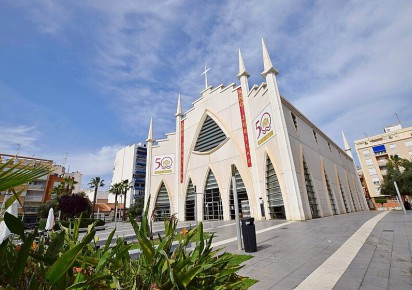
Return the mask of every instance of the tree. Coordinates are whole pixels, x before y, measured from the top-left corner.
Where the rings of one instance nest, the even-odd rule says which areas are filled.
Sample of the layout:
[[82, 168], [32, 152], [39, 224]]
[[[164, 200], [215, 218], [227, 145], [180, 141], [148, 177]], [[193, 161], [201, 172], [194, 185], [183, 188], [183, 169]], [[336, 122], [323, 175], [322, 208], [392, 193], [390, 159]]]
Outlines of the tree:
[[129, 212], [131, 216], [136, 217], [141, 217], [143, 213], [144, 203], [144, 198], [142, 197], [138, 197], [140, 198], [136, 198], [134, 203], [133, 204], [129, 209]]
[[4, 163], [0, 163], [0, 192], [5, 191], [11, 192], [13, 195], [5, 202], [3, 207], [0, 210], [0, 220], [4, 219], [3, 218], [3, 214], [12, 203], [17, 200], [23, 208], [23, 206], [18, 198], [24, 190], [17, 190], [18, 187], [32, 181], [49, 174], [52, 170], [52, 165], [47, 163], [30, 163], [25, 165], [21, 162], [15, 162], [15, 158], [11, 158], [11, 159]]
[[94, 213], [96, 202], [98, 187], [102, 187], [105, 185], [103, 180], [99, 177], [94, 177], [96, 178], [92, 178], [88, 184], [90, 185], [90, 188], [94, 188], [94, 196], [93, 200], [92, 215], [92, 219], [94, 219]]
[[54, 187], [52, 192], [58, 196], [67, 195], [73, 194], [72, 193], [73, 188], [74, 190], [74, 185], [78, 183], [78, 182], [73, 179], [75, 178], [69, 177], [65, 177], [58, 185]]
[[124, 201], [123, 212], [123, 220], [125, 221], [127, 220], [126, 211], [126, 198], [128, 189], [132, 187], [129, 184], [129, 183], [128, 179], [122, 181], [122, 190], [124, 198], [123, 203]]
[[396, 155], [395, 156], [391, 155], [389, 160], [386, 165], [387, 173], [384, 177], [381, 187], [381, 194], [386, 195], [391, 195], [393, 196], [397, 194], [394, 184], [394, 181], [396, 181], [400, 194], [406, 195], [412, 193], [412, 161], [407, 159], [403, 159]]
[[60, 197], [59, 204], [59, 209], [60, 207], [62, 217], [66, 217], [71, 218], [80, 216], [81, 213], [85, 213], [84, 216], [89, 216], [91, 212], [92, 208], [92, 206], [88, 198], [87, 198], [80, 194], [74, 194], [70, 195], [64, 195]]
[[45, 218], [47, 219], [50, 208], [53, 208], [54, 212], [58, 212], [59, 208], [59, 197], [55, 197], [54, 199], [49, 200], [46, 202], [40, 205], [37, 209], [37, 213], [38, 217]]
[[118, 195], [122, 193], [122, 182], [120, 182], [112, 184], [109, 190], [109, 192], [115, 194], [115, 222], [117, 218], [117, 207], [118, 203], [117, 201]]
[[66, 192], [69, 194], [72, 194], [73, 188], [74, 190], [74, 185], [78, 183], [78, 182], [74, 180], [74, 177], [65, 177], [63, 182], [66, 188]]

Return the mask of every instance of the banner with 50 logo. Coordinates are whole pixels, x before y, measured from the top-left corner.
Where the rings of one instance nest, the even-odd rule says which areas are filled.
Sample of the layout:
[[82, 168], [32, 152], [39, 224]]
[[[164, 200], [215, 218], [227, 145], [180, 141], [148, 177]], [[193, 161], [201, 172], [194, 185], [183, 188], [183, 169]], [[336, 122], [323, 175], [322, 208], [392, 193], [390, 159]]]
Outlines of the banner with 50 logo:
[[153, 174], [155, 175], [168, 174], [172, 174], [174, 171], [174, 154], [171, 154], [167, 155], [162, 155], [154, 156], [153, 159]]
[[263, 144], [273, 136], [274, 136], [274, 132], [273, 115], [270, 105], [269, 105], [254, 119], [253, 126], [255, 132], [255, 136], [257, 144], [257, 146], [259, 146]]

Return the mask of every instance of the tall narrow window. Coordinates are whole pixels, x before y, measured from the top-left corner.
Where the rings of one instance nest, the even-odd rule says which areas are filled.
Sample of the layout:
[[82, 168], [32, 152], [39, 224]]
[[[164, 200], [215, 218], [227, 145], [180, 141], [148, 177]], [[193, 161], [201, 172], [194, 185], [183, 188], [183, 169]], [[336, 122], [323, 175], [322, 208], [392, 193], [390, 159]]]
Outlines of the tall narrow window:
[[191, 221], [195, 220], [195, 209], [196, 203], [195, 205], [196, 200], [196, 196], [194, 187], [191, 180], [190, 180], [188, 185], [186, 198], [185, 211], [185, 220], [187, 221]]
[[350, 196], [352, 200], [353, 206], [355, 211], [358, 211], [357, 208], [354, 197], [352, 193], [352, 191], [350, 186], [348, 183], [348, 185]]
[[223, 207], [218, 185], [216, 180], [212, 171], [210, 169], [206, 183], [204, 194], [204, 198], [203, 209], [204, 220], [223, 220]]
[[269, 212], [271, 219], [282, 219], [286, 218], [283, 198], [281, 190], [277, 176], [273, 165], [269, 157], [267, 155], [266, 164], [266, 188], [268, 204], [269, 208]]
[[338, 214], [337, 213], [337, 210], [335, 202], [331, 188], [325, 169], [324, 172], [326, 184], [327, 189], [331, 206], [334, 215]]
[[312, 216], [312, 218], [319, 218], [320, 216], [318, 208], [317, 202], [313, 185], [305, 159], [304, 157], [303, 159], [304, 173], [306, 189], [310, 208]]
[[316, 143], [318, 146], [318, 143], [317, 134], [315, 130], [313, 130], [313, 135]]
[[162, 183], [162, 185], [159, 190], [156, 201], [155, 206], [156, 219], [159, 220], [164, 220], [170, 217], [170, 203], [168, 193], [166, 187], [164, 183]]
[[340, 180], [338, 176], [338, 181], [340, 189], [340, 190], [344, 204], [346, 212], [347, 213], [349, 213], [350, 212], [347, 202], [343, 188], [340, 181]]
[[[238, 199], [239, 213], [244, 214], [251, 214], [249, 213], [243, 213], [242, 203], [243, 204], [249, 204], [247, 193], [243, 181], [239, 172], [236, 167], [235, 173], [236, 185], [236, 189], [238, 197]], [[230, 194], [229, 199], [230, 209], [230, 213], [231, 219], [235, 219], [235, 209], [234, 204], [233, 185], [231, 180], [230, 187]]]
[[292, 112], [291, 111], [291, 115], [294, 126], [296, 131], [298, 131], [298, 125], [296, 115]]

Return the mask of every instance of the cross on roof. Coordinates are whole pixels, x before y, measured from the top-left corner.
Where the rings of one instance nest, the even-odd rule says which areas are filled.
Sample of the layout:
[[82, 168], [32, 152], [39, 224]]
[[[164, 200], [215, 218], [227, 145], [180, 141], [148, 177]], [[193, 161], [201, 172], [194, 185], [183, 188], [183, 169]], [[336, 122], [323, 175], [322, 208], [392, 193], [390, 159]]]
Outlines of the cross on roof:
[[205, 75], [205, 89], [209, 88], [208, 87], [207, 73], [210, 69], [209, 67], [208, 69], [205, 61], [205, 69], [200, 76]]

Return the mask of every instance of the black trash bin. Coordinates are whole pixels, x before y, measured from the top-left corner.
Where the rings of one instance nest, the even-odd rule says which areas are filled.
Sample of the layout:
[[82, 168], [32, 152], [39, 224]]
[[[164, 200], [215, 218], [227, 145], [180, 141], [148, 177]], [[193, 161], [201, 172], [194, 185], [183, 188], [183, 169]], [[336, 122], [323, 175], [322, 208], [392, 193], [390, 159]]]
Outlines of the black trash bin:
[[242, 225], [242, 233], [244, 245], [245, 252], [249, 252], [248, 253], [257, 251], [256, 234], [254, 222], [254, 218], [243, 218], [241, 219]]

